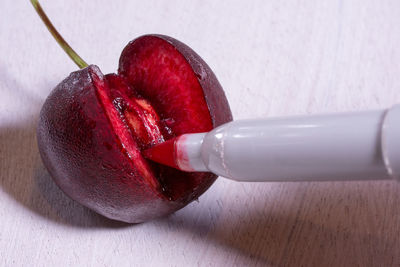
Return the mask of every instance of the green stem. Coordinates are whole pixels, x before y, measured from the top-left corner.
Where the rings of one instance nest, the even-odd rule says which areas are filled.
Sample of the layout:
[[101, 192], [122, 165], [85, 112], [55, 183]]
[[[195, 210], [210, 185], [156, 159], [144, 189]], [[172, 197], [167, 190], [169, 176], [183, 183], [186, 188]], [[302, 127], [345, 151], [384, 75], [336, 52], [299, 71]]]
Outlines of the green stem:
[[55, 28], [45, 13], [37, 0], [31, 0], [31, 2], [40, 17], [48, 29], [55, 39], [63, 49], [68, 55], [78, 66], [80, 69], [87, 67], [88, 65], [70, 46], [59, 33]]

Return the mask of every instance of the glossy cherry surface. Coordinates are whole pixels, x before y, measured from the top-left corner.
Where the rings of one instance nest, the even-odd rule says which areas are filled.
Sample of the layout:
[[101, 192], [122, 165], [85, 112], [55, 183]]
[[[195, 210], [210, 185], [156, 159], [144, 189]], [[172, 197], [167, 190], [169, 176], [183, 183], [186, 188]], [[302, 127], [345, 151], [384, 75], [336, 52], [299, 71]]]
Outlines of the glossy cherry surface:
[[224, 123], [232, 120], [231, 112], [223, 90], [210, 68], [194, 51], [184, 44], [168, 36], [156, 35], [145, 35], [130, 42], [122, 52], [119, 65], [118, 74], [103, 75], [97, 66], [92, 65], [73, 73], [56, 87], [48, 97], [41, 111], [37, 133], [40, 152], [44, 163], [54, 180], [67, 195], [82, 204], [109, 218], [129, 222], [141, 222], [169, 214], [181, 208], [200, 196], [215, 180], [216, 176], [210, 173], [186, 173], [150, 162], [143, 158], [141, 152], [148, 147], [182, 134], [208, 131]]

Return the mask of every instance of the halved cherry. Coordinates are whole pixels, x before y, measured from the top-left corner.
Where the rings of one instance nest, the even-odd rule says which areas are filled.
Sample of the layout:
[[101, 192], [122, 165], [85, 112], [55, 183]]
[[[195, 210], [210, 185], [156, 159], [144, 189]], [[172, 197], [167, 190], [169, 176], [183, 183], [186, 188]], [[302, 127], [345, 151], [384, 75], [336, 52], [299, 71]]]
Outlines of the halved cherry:
[[73, 73], [55, 88], [46, 101], [41, 112], [38, 130], [39, 149], [45, 165], [56, 182], [65, 193], [82, 204], [110, 218], [128, 222], [141, 222], [173, 212], [199, 197], [215, 180], [216, 176], [210, 173], [186, 173], [150, 162], [142, 157], [141, 150], [181, 134], [209, 131], [213, 128], [232, 119], [228, 103], [221, 87], [208, 65], [189, 47], [170, 37], [158, 35], [147, 35], [138, 38], [128, 44], [121, 56], [118, 74], [103, 75], [97, 67], [92, 65], [82, 70]]

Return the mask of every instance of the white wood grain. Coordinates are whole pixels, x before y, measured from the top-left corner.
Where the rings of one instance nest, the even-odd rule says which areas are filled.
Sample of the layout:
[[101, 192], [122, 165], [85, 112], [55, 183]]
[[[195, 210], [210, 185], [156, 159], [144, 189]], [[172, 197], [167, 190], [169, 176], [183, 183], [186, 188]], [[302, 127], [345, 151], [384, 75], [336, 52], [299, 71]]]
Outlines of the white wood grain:
[[[39, 158], [35, 134], [35, 126], [41, 105], [51, 89], [76, 68], [52, 39], [34, 12], [28, 1], [1, 0], [0, 8], [0, 266], [295, 266], [400, 266], [400, 186], [395, 182], [358, 182], [241, 184], [220, 179], [200, 199], [168, 218], [138, 225], [128, 225], [109, 221], [71, 201], [54, 185]], [[128, 41], [143, 33], [161, 33], [173, 36], [188, 44], [208, 62], [224, 87], [236, 119], [243, 118], [382, 108], [400, 102], [400, 4], [399, 0], [257, 1], [177, 1], [113, 1], [43, 0], [43, 6], [58, 28], [85, 60], [98, 64], [104, 73], [116, 71], [120, 51]]]

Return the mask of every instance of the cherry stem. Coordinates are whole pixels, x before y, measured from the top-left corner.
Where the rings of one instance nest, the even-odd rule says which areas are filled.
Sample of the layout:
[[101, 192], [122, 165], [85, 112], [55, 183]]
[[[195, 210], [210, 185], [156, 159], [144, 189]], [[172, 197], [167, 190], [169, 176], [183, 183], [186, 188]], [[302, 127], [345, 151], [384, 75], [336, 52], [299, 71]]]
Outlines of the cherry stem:
[[68, 55], [76, 64], [78, 67], [82, 69], [88, 66], [88, 64], [75, 52], [59, 33], [55, 28], [43, 10], [41, 6], [37, 0], [31, 0], [31, 2], [40, 17], [46, 26], [49, 31], [53, 36], [58, 43]]

